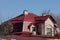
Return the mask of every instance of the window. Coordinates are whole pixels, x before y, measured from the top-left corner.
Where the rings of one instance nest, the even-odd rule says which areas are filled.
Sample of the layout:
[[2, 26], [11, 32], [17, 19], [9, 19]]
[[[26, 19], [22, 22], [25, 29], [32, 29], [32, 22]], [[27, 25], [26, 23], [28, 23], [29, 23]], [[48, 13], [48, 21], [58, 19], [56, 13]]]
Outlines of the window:
[[33, 30], [31, 31], [35, 31], [35, 27], [32, 27]]
[[28, 26], [29, 31], [30, 30], [30, 26]]
[[52, 28], [47, 28], [47, 34], [48, 36], [52, 36]]

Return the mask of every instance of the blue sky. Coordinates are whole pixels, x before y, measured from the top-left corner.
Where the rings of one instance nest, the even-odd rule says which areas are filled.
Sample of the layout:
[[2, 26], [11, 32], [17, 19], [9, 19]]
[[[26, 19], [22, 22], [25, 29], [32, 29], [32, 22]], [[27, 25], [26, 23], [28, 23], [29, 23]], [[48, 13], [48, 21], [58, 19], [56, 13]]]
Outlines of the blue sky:
[[[52, 14], [53, 13], [55, 15], [59, 15], [60, 13], [60, 0], [0, 0], [0, 19], [2, 19], [2, 21], [4, 21], [14, 17], [23, 13], [23, 10], [27, 9], [28, 11], [34, 13], [38, 15], [42, 15], [40, 14], [44, 11], [42, 10], [49, 10], [50, 8]], [[1, 17], [2, 17], [3, 18], [1, 18]]]

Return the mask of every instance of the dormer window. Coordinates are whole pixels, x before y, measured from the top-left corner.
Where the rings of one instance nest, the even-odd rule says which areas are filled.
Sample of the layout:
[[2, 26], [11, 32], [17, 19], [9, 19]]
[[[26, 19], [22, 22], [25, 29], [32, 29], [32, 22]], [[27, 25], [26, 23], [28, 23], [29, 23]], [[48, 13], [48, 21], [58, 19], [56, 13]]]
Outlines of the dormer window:
[[33, 30], [31, 31], [36, 31], [36, 28], [34, 27], [32, 27]]

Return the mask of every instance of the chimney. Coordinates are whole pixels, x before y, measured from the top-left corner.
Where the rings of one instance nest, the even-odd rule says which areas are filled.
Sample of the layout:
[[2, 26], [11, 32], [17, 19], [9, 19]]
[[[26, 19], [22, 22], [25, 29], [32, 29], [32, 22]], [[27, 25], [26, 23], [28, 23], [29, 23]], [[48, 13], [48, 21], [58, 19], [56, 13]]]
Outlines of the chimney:
[[42, 16], [46, 16], [46, 13], [42, 13]]
[[24, 15], [28, 15], [28, 10], [24, 10], [23, 13]]

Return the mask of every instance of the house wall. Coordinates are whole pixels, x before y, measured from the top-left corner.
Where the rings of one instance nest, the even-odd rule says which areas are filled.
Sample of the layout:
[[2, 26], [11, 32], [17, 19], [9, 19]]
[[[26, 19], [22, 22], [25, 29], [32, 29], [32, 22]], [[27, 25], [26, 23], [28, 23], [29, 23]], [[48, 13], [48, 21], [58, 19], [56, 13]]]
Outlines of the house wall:
[[23, 24], [23, 32], [29, 32], [28, 25], [33, 22], [24, 21]]
[[44, 35], [45, 31], [45, 26], [43, 22], [42, 27], [42, 35]]
[[47, 30], [48, 32], [47, 28], [51, 28], [52, 30], [52, 36], [54, 36], [54, 24], [49, 17], [45, 22], [45, 35], [47, 35]]
[[37, 23], [37, 27], [36, 25], [37, 30], [37, 34], [42, 35], [44, 35], [45, 31], [44, 30], [45, 26], [44, 28], [44, 23], [42, 22]]

